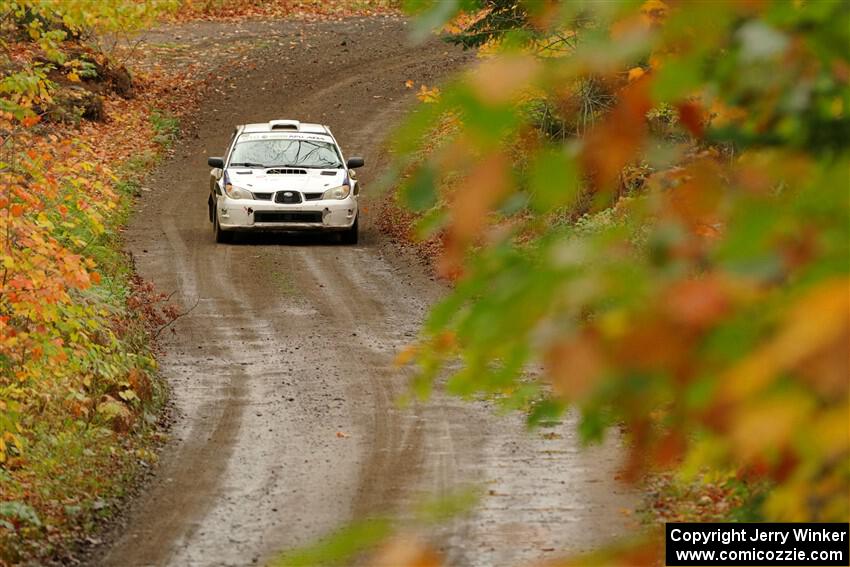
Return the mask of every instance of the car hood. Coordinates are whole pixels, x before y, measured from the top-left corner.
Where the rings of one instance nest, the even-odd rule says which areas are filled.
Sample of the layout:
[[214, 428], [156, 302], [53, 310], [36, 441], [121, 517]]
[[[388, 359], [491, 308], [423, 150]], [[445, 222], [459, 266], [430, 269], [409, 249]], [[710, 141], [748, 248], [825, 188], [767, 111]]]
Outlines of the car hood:
[[345, 169], [333, 170], [286, 168], [262, 169], [236, 168], [227, 168], [226, 172], [230, 181], [234, 186], [248, 189], [253, 192], [273, 192], [283, 190], [291, 190], [303, 192], [322, 192], [330, 188], [342, 185], [346, 179], [346, 173]]

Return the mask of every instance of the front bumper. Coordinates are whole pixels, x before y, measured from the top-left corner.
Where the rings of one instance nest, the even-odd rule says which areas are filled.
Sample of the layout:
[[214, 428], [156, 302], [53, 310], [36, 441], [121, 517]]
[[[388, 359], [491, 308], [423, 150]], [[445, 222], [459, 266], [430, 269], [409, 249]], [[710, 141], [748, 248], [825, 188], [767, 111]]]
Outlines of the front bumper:
[[357, 217], [358, 207], [356, 199], [349, 197], [342, 200], [324, 200], [294, 204], [282, 204], [260, 200], [220, 198], [217, 205], [219, 224], [223, 230], [246, 231], [300, 231], [304, 230], [339, 231], [351, 228]]

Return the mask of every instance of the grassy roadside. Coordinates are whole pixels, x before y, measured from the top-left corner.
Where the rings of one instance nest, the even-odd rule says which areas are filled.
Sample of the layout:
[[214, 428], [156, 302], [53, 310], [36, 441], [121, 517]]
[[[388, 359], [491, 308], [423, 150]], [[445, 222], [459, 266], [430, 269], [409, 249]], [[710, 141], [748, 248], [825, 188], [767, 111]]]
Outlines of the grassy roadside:
[[323, 19], [334, 19], [355, 16], [382, 16], [400, 13], [400, 0], [185, 0], [177, 10], [168, 18], [174, 22], [197, 21], [241, 21], [254, 18], [291, 18], [308, 20]]
[[158, 377], [151, 336], [175, 314], [159, 294], [135, 276], [131, 260], [122, 250], [121, 232], [144, 174], [159, 160], [176, 136], [177, 122], [166, 113], [148, 111], [145, 98], [129, 102], [133, 118], [122, 123], [145, 148], [129, 160], [110, 159], [102, 146], [125, 136], [113, 124], [105, 133], [90, 125], [78, 131], [65, 126], [44, 124], [9, 136], [4, 164], [4, 207], [2, 261], [5, 269], [2, 299], [2, 344], [0, 350], [3, 450], [0, 465], [0, 561], [9, 563], [71, 554], [74, 543], [89, 538], [103, 521], [113, 514], [136, 479], [156, 463], [156, 448], [163, 438], [160, 420], [167, 393]]
[[[178, 135], [179, 121], [172, 108], [190, 101], [193, 92], [165, 93], [151, 77], [135, 77], [132, 93], [114, 88], [111, 61], [73, 39], [55, 45], [65, 63], [38, 80], [35, 98], [28, 99], [13, 90], [27, 69], [36, 69], [45, 52], [7, 27], [2, 30], [12, 57], [7, 64], [23, 71], [4, 78], [4, 110], [0, 115], [0, 363], [0, 564], [40, 563], [72, 557], [82, 542], [92, 542], [102, 524], [114, 515], [138, 480], [155, 465], [164, 434], [163, 409], [168, 397], [164, 383], [158, 378], [153, 337], [177, 313], [153, 287], [136, 277], [131, 258], [123, 252], [122, 232], [144, 177], [167, 152]], [[35, 110], [24, 116], [17, 115], [15, 105]], [[88, 115], [89, 102], [97, 101], [97, 113]]]

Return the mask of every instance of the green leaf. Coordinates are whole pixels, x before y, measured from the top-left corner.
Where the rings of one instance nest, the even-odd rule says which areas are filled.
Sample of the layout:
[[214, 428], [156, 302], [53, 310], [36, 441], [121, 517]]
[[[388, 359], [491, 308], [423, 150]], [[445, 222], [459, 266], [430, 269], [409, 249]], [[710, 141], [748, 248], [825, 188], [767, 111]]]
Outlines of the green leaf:
[[407, 207], [416, 212], [421, 212], [431, 208], [437, 203], [437, 197], [435, 185], [435, 172], [430, 166], [424, 165], [415, 171], [410, 181], [403, 186], [401, 192], [401, 197], [402, 201]]
[[660, 103], [664, 102], [671, 103], [679, 102], [699, 87], [701, 83], [702, 75], [701, 67], [702, 59], [695, 57], [684, 57], [665, 61], [664, 65], [657, 71], [652, 84], [652, 95], [655, 102]]
[[415, 230], [416, 237], [421, 240], [425, 240], [440, 231], [445, 226], [448, 221], [448, 217], [445, 210], [438, 208], [433, 208], [422, 216], [422, 218], [416, 223]]
[[565, 404], [559, 400], [549, 399], [544, 399], [534, 404], [527, 418], [527, 423], [529, 427], [543, 426], [559, 420], [566, 408]]
[[10, 518], [19, 522], [25, 522], [37, 527], [41, 526], [41, 522], [34, 508], [20, 501], [0, 502], [0, 517]]
[[529, 183], [532, 195], [532, 203], [535, 209], [541, 212], [546, 212], [560, 207], [572, 205], [575, 201], [579, 186], [579, 175], [575, 161], [562, 150], [552, 150], [543, 152], [537, 156], [531, 167]]
[[439, 0], [432, 2], [425, 2], [421, 0], [407, 0], [405, 3], [405, 9], [409, 12], [422, 12], [416, 20], [412, 35], [415, 41], [423, 41], [434, 31], [443, 25], [457, 13], [460, 7], [458, 0]]
[[352, 559], [359, 553], [373, 547], [391, 535], [392, 529], [390, 522], [382, 519], [377, 519], [354, 523], [343, 528], [324, 540], [310, 546], [295, 550], [285, 554], [270, 564], [274, 567], [311, 567], [334, 564], [350, 564]]
[[456, 489], [447, 495], [422, 502], [418, 507], [416, 516], [422, 521], [426, 523], [442, 523], [453, 518], [470, 511], [479, 503], [481, 495], [479, 489], [472, 487], [464, 487], [466, 488]]

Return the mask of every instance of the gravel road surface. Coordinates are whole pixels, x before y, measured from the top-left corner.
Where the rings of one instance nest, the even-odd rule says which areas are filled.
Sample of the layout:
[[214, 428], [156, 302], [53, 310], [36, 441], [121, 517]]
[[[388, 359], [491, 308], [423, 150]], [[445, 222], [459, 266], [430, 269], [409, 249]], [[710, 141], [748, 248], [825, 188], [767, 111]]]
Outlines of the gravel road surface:
[[[223, 84], [204, 101], [194, 128], [177, 143], [174, 154], [149, 180], [126, 238], [140, 273], [192, 312], [175, 322], [176, 333], [167, 339], [160, 367], [171, 387], [178, 416], [156, 474], [129, 509], [120, 532], [92, 557], [92, 564], [124, 567], [142, 565], [206, 566], [263, 563], [283, 549], [309, 543], [351, 520], [388, 513], [404, 519], [415, 502], [473, 481], [483, 487], [484, 498], [476, 510], [427, 534], [451, 565], [511, 565], [551, 556], [555, 551], [588, 550], [629, 529], [635, 496], [613, 481], [621, 454], [616, 440], [588, 450], [580, 449], [572, 421], [541, 431], [527, 433], [520, 416], [499, 416], [485, 403], [469, 403], [439, 395], [427, 402], [400, 409], [395, 401], [405, 390], [405, 376], [392, 365], [395, 353], [413, 339], [428, 307], [446, 290], [414, 259], [373, 228], [377, 199], [368, 189], [389, 161], [382, 148], [391, 128], [416, 101], [405, 80], [432, 85], [472, 57], [437, 41], [411, 46], [405, 19], [383, 17], [319, 23], [270, 22], [239, 28], [239, 42], [262, 42], [262, 54], [245, 66], [230, 63], [219, 70]], [[368, 165], [359, 172], [364, 189], [361, 243], [352, 247], [314, 236], [269, 236], [242, 238], [232, 245], [215, 245], [207, 218], [208, 155], [221, 155], [235, 124], [290, 118], [330, 124], [347, 155], [363, 155]], [[232, 24], [207, 23], [162, 29], [146, 39], [152, 47], [181, 45], [186, 59], [201, 57], [233, 38]]]

